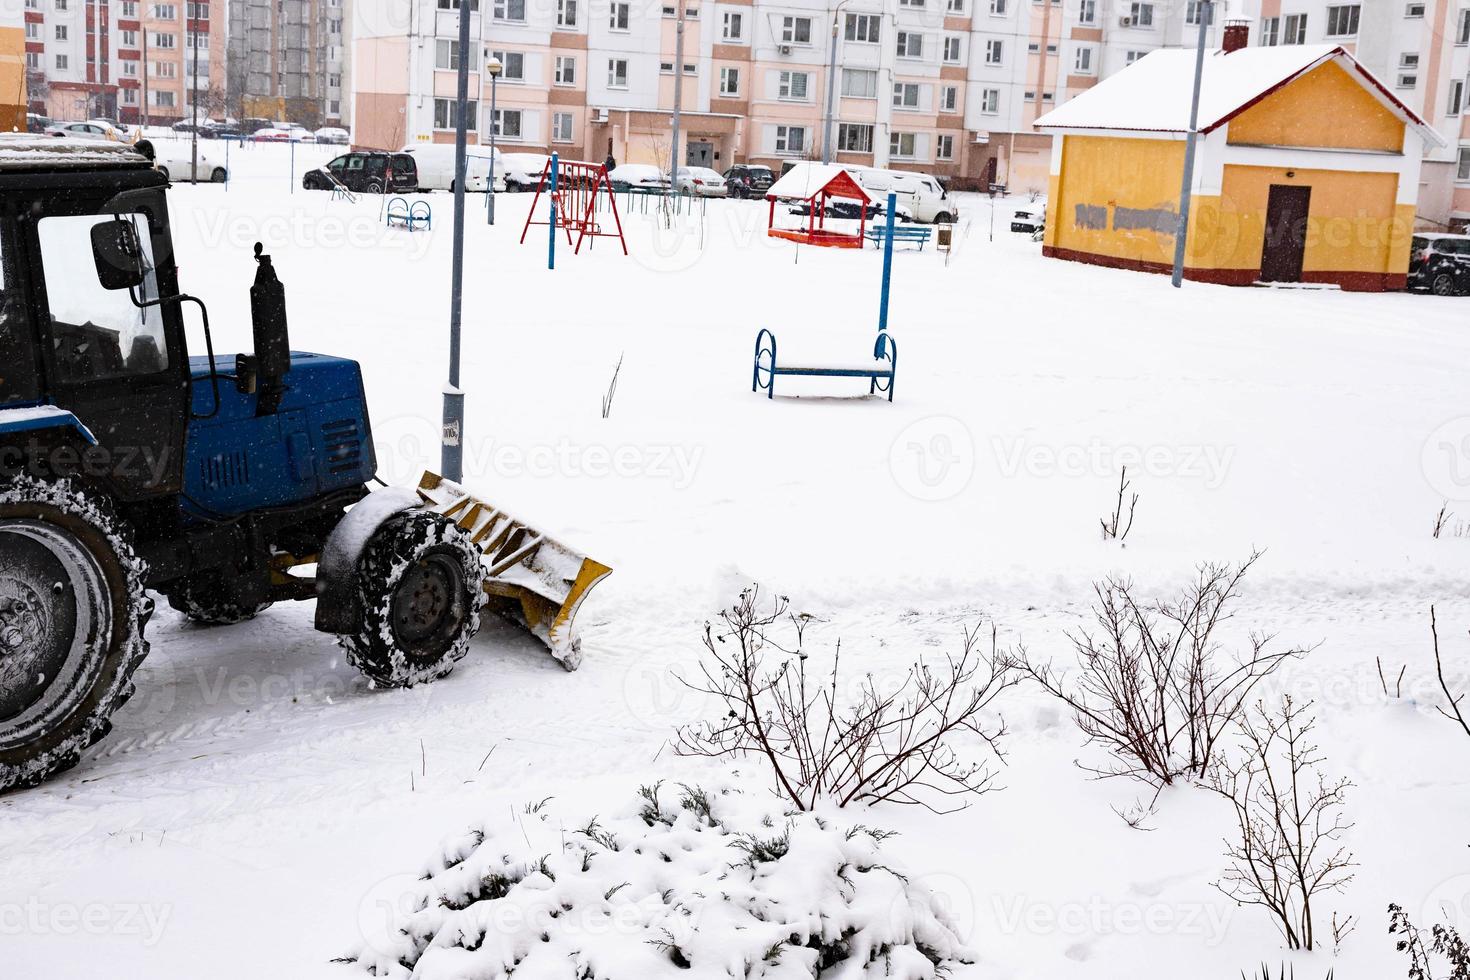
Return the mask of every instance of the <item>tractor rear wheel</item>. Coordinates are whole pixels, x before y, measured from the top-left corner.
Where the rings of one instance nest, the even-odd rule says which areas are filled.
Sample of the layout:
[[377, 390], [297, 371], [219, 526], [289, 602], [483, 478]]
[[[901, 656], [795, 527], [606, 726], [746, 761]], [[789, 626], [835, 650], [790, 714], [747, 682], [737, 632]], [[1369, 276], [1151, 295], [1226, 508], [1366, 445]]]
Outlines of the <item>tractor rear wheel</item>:
[[356, 591], [363, 617], [360, 630], [341, 638], [350, 662], [381, 687], [409, 687], [445, 676], [465, 654], [480, 625], [480, 611], [486, 600], [480, 551], [453, 521], [432, 512], [410, 511], [392, 518], [371, 537], [358, 564]]
[[46, 482], [19, 476], [0, 486], [0, 792], [36, 784], [78, 763], [82, 752], [111, 729], [110, 716], [133, 694], [132, 675], [148, 651], [144, 630], [154, 606], [143, 590], [144, 566], [134, 553], [129, 530], [103, 501], [69, 481]]
[[195, 623], [206, 625], [233, 625], [250, 620], [273, 605], [271, 601], [255, 599], [245, 595], [231, 582], [217, 575], [208, 575], [191, 579], [177, 586], [170, 586], [166, 594], [169, 605]]

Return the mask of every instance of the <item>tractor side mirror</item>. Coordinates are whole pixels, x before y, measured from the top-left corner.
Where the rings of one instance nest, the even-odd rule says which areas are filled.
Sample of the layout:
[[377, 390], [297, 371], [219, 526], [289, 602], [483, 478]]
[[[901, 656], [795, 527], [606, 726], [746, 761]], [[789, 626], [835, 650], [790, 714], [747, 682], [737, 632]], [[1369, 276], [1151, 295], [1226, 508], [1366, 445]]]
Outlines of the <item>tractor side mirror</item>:
[[142, 285], [146, 277], [146, 266], [143, 247], [134, 224], [128, 219], [115, 218], [92, 226], [90, 233], [92, 250], [99, 283], [107, 290], [131, 289]]

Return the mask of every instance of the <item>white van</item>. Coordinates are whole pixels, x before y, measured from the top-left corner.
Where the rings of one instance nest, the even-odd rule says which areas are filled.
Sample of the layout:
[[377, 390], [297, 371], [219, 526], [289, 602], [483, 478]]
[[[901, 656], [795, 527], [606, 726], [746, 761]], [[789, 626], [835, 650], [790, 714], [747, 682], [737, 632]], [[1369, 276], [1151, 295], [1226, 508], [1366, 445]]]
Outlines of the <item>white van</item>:
[[[406, 146], [400, 151], [413, 157], [417, 168], [420, 190], [453, 190], [455, 175], [455, 146], [451, 143], [422, 143]], [[466, 192], [485, 192], [489, 176], [491, 160], [489, 146], [471, 145], [467, 147], [467, 169]], [[497, 147], [495, 151], [496, 191], [505, 191], [504, 176], [504, 156]]]
[[864, 188], [882, 204], [889, 192], [895, 192], [900, 213], [906, 213], [912, 220], [925, 223], [951, 223], [958, 218], [958, 208], [936, 178], [919, 172], [860, 167], [848, 167]]

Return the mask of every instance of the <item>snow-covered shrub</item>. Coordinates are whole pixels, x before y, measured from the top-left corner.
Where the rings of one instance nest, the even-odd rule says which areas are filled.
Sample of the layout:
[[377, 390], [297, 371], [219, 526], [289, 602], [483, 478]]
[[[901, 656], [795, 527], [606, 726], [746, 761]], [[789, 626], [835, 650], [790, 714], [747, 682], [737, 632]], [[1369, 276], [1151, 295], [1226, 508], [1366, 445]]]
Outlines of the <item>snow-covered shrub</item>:
[[[719, 717], [678, 730], [675, 749], [682, 755], [720, 759], [754, 758], [766, 766], [777, 792], [803, 811], [827, 801], [837, 804], [896, 802], [922, 805], [941, 813], [966, 805], [945, 806], [943, 801], [983, 794], [992, 787], [991, 759], [999, 759], [1004, 723], [991, 713], [997, 699], [1020, 679], [1007, 658], [997, 653], [993, 629], [989, 654], [981, 649], [979, 629], [964, 632], [961, 652], [934, 663], [912, 664], [896, 686], [885, 687], [867, 674], [848, 697], [842, 689], [840, 643], [826, 678], [810, 678], [803, 643], [806, 618], [790, 614], [784, 596], [764, 603], [756, 587], [742, 591], [738, 603], [722, 611], [720, 627], [707, 623], [699, 678], [683, 682], [720, 705]], [[967, 741], [974, 752], [958, 747]]]
[[1094, 586], [1097, 599], [1093, 612], [1099, 630], [1070, 634], [1080, 669], [1075, 677], [1064, 676], [1049, 664], [1032, 662], [1022, 649], [1013, 662], [1023, 673], [1069, 707], [1088, 742], [1100, 744], [1113, 755], [1113, 763], [1100, 774], [1136, 776], [1156, 786], [1168, 785], [1181, 776], [1200, 777], [1209, 769], [1217, 747], [1238, 720], [1255, 687], [1287, 660], [1305, 654], [1309, 648], [1269, 649], [1272, 636], [1250, 635], [1247, 648], [1234, 658], [1225, 657], [1216, 631], [1231, 618], [1230, 610], [1244, 577], [1259, 556], [1258, 552], [1240, 565], [1204, 564], [1195, 580], [1173, 600], [1152, 602], [1139, 598], [1129, 580], [1111, 579]]
[[883, 980], [925, 980], [971, 958], [933, 893], [908, 879], [883, 847], [887, 834], [844, 820], [845, 813], [794, 812], [764, 792], [745, 793], [733, 782], [708, 792], [697, 787], [646, 786], [614, 812], [566, 820], [544, 804], [444, 841], [405, 895], [395, 896], [394, 914], [349, 957], [373, 976], [421, 980], [661, 980], [725, 980], [729, 978]]
[[1445, 675], [1443, 663], [1440, 653], [1434, 607], [1430, 606], [1432, 642], [1438, 681], [1449, 708], [1437, 707], [1438, 712], [1454, 724], [1466, 735], [1470, 737], [1470, 722], [1461, 706], [1468, 694], [1454, 690]]
[[1401, 906], [1391, 903], [1388, 908], [1390, 919], [1389, 933], [1395, 936], [1395, 949], [1410, 955], [1409, 980], [1470, 980], [1470, 942], [1461, 937], [1453, 925], [1436, 923], [1431, 928], [1428, 940], [1412, 922]]

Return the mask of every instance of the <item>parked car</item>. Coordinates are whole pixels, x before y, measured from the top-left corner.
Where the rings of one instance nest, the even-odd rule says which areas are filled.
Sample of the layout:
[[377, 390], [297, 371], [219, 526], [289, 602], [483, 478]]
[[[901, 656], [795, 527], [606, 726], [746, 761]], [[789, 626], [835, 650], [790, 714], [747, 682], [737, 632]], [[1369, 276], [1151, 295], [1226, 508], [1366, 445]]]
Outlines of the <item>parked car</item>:
[[273, 128], [271, 121], [260, 117], [249, 117], [244, 120], [240, 127], [243, 134], [248, 136], [253, 135], [262, 130], [269, 128]]
[[1044, 228], [1045, 222], [1045, 206], [1019, 209], [1013, 213], [1010, 225], [1010, 230], [1017, 233], [1034, 234]]
[[505, 153], [502, 158], [505, 176], [506, 190], [511, 192], [535, 190], [540, 182], [542, 174], [549, 157], [543, 154], [525, 153]]
[[1425, 289], [1436, 295], [1445, 296], [1470, 294], [1470, 235], [1459, 234], [1422, 233], [1412, 236], [1407, 286], [1411, 289]]
[[619, 192], [634, 189], [663, 192], [667, 190], [669, 183], [657, 166], [646, 164], [622, 164], [609, 172], [609, 180], [614, 191]]
[[702, 167], [680, 167], [673, 186], [677, 193], [705, 197], [725, 197], [727, 192], [724, 178], [713, 169]]
[[52, 124], [50, 118], [40, 114], [27, 112], [27, 132], [34, 134], [44, 134]]
[[[187, 135], [192, 134], [195, 130], [195, 126], [192, 120], [185, 119], [175, 123], [170, 127], [176, 134]], [[200, 120], [198, 127], [199, 136], [206, 136], [210, 135], [213, 125], [208, 119]]]
[[[155, 159], [155, 168], [162, 172], [172, 181], [191, 181], [193, 172], [193, 155], [189, 144], [181, 142], [168, 145], [174, 141], [165, 141], [156, 145], [155, 150], [167, 149], [167, 154], [159, 153]], [[206, 151], [201, 143], [198, 153], [198, 180], [222, 184], [227, 180], [228, 174], [223, 162]]]
[[323, 167], [309, 171], [304, 175], [302, 185], [305, 190], [328, 190], [334, 186], [334, 179], [353, 192], [377, 193], [414, 191], [418, 189], [417, 167], [413, 156], [405, 153], [390, 153], [379, 151], [359, 151], [337, 157]]
[[952, 223], [958, 218], [958, 208], [941, 183], [935, 177], [918, 172], [862, 167], [847, 167], [858, 181], [879, 203], [883, 203], [890, 192], [897, 196], [897, 205], [915, 221], [925, 223]]
[[211, 123], [208, 134], [211, 138], [222, 139], [238, 139], [242, 137], [242, 128], [237, 124], [230, 121]]
[[120, 141], [122, 137], [116, 128], [103, 121], [76, 122], [53, 124], [46, 129], [47, 135], [78, 139]]
[[[456, 150], [453, 144], [422, 143], [403, 147], [400, 152], [413, 157], [417, 169], [419, 189], [453, 191], [455, 184]], [[473, 145], [466, 148], [466, 164], [467, 168], [466, 191], [479, 193], [486, 190], [491, 166], [490, 147]], [[496, 148], [495, 153], [496, 191], [504, 191], [506, 187], [504, 176], [504, 155]]]
[[347, 145], [350, 139], [348, 131], [339, 127], [323, 127], [316, 130], [314, 134], [316, 142], [320, 144]]
[[763, 165], [741, 164], [730, 167], [723, 175], [727, 186], [727, 196], [739, 198], [761, 198], [774, 182], [774, 175], [770, 168]]

